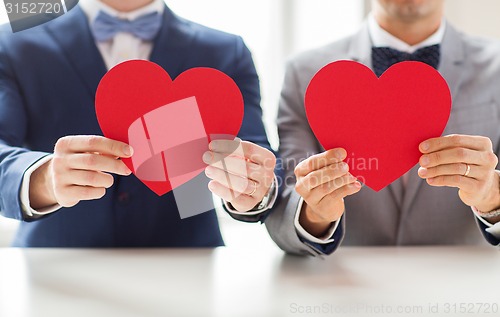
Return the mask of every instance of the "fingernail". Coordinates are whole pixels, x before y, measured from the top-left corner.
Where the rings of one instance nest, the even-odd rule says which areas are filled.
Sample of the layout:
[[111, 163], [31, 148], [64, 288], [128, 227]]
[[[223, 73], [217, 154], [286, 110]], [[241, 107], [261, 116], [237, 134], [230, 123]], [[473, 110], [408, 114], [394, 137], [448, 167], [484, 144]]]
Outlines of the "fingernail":
[[216, 143], [213, 141], [212, 140], [209, 144], [209, 150], [212, 151], [216, 151]]
[[208, 183], [208, 186], [209, 190], [213, 191], [215, 187], [213, 181], [212, 181]]
[[337, 159], [341, 159], [343, 158], [343, 154], [342, 151], [338, 150], [337, 150], [335, 154], [335, 156]]
[[430, 146], [428, 142], [422, 142], [420, 146], [422, 150], [426, 151], [429, 150]]
[[211, 176], [213, 171], [212, 172], [212, 167], [208, 166], [209, 167], [205, 168], [205, 172], [206, 176]]
[[427, 169], [424, 168], [420, 168], [418, 171], [419, 175], [424, 176], [427, 174]]
[[127, 145], [125, 145], [123, 149], [123, 152], [125, 156], [132, 156], [133, 154], [133, 148], [131, 146]]
[[204, 153], [202, 158], [205, 163], [207, 164], [211, 164], [212, 162], [213, 156], [212, 152], [209, 151]]
[[427, 182], [430, 184], [434, 183], [434, 178], [431, 178], [427, 179]]
[[355, 187], [357, 188], [361, 188], [361, 184], [360, 183], [356, 181], [354, 184]]
[[422, 166], [426, 166], [430, 163], [430, 159], [426, 156], [423, 156], [421, 160], [421, 164]]
[[343, 162], [341, 164], [341, 170], [345, 172], [348, 170], [348, 164], [347, 164]]

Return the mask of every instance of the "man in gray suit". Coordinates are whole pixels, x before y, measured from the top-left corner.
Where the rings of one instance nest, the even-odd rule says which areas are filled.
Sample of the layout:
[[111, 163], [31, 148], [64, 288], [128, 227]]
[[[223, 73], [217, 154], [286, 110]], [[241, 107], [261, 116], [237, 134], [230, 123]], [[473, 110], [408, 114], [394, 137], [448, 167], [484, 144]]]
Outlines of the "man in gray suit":
[[[286, 170], [285, 189], [280, 203], [266, 221], [267, 228], [275, 242], [284, 250], [291, 253], [316, 255], [332, 253], [342, 241], [347, 245], [377, 245], [484, 244], [485, 240], [496, 246], [500, 244], [500, 178], [497, 170], [500, 139], [500, 43], [470, 37], [459, 32], [443, 18], [444, 0], [372, 0], [373, 11], [358, 33], [325, 47], [302, 54], [288, 63], [279, 109], [278, 124], [281, 143], [280, 148]], [[355, 60], [370, 67], [379, 75], [394, 63], [405, 60], [422, 61], [437, 68], [449, 84], [453, 98], [452, 112], [443, 137], [428, 140], [420, 144], [419, 149], [422, 154], [419, 163], [405, 175], [378, 193], [364, 186], [349, 173], [347, 164], [343, 162], [349, 154], [343, 149], [323, 150], [309, 127], [304, 108], [304, 95], [308, 84], [316, 72], [326, 64], [341, 59]]]

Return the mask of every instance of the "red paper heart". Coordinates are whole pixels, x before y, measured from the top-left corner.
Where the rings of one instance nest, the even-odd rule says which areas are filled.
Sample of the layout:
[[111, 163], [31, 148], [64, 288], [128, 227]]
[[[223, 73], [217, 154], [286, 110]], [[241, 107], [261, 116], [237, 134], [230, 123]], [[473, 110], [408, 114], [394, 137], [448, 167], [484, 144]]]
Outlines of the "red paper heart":
[[244, 108], [242, 95], [236, 83], [228, 76], [217, 70], [209, 68], [193, 68], [181, 74], [173, 81], [161, 67], [151, 62], [142, 60], [135, 60], [122, 63], [111, 69], [102, 79], [96, 93], [96, 112], [98, 121], [104, 135], [109, 138], [130, 144], [134, 149], [134, 155], [129, 159], [122, 160], [143, 183], [160, 196], [183, 184], [203, 172], [205, 165], [202, 160], [203, 153], [208, 150], [208, 143], [214, 139], [232, 139], [237, 135], [242, 123]]
[[451, 96], [449, 88], [443, 77], [433, 68], [421, 62], [404, 62], [396, 64], [390, 68], [379, 78], [367, 67], [359, 63], [351, 61], [336, 61], [322, 68], [311, 81], [305, 94], [305, 106], [308, 120], [316, 137], [326, 150], [341, 147], [346, 149], [348, 153], [346, 161], [350, 168], [350, 172], [375, 191], [379, 191], [404, 174], [416, 164], [421, 156], [418, 147], [421, 142], [427, 139], [440, 136], [445, 129], [451, 110]]

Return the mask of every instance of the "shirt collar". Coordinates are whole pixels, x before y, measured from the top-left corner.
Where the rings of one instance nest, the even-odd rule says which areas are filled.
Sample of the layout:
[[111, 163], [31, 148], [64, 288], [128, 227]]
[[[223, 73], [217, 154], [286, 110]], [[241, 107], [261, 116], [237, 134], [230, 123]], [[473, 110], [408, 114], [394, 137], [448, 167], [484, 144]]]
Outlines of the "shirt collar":
[[162, 14], [165, 6], [163, 0], [155, 0], [151, 3], [145, 6], [133, 11], [127, 12], [120, 12], [114, 9], [109, 6], [98, 0], [81, 0], [79, 3], [81, 8], [87, 16], [90, 23], [95, 19], [100, 11], [102, 11], [112, 16], [117, 17], [121, 19], [133, 20], [143, 15], [155, 12]]
[[446, 21], [443, 19], [442, 23], [437, 31], [425, 40], [415, 45], [409, 45], [391, 34], [383, 29], [377, 22], [372, 13], [368, 18], [368, 28], [371, 40], [374, 47], [389, 47], [403, 52], [412, 53], [421, 48], [438, 44], [441, 44], [445, 33], [446, 27]]

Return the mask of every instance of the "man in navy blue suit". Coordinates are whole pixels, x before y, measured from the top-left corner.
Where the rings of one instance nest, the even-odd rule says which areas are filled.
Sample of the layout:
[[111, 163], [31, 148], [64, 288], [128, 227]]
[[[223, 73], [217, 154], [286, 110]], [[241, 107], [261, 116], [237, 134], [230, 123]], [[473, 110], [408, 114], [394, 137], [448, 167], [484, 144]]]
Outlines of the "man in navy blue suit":
[[[178, 17], [160, 0], [85, 0], [67, 14], [41, 26], [14, 34], [5, 26], [0, 33], [0, 211], [4, 216], [22, 221], [14, 242], [14, 246], [69, 247], [139, 247], [176, 246], [215, 247], [223, 244], [213, 206], [208, 207], [211, 211], [180, 220], [173, 192], [158, 197], [136, 178], [119, 158], [127, 158], [133, 155], [133, 148], [126, 144], [103, 137], [95, 117], [94, 100], [98, 83], [107, 70], [123, 61], [133, 59], [148, 59], [160, 65], [174, 78], [184, 71], [194, 67], [210, 67], [219, 69], [233, 78], [242, 92], [245, 104], [244, 121], [238, 137], [245, 141], [214, 141], [202, 159], [208, 164], [206, 175], [212, 180], [207, 184], [210, 191], [224, 199], [226, 209], [234, 218], [250, 222], [262, 221], [276, 198], [275, 156], [270, 150], [261, 117], [259, 82], [250, 53], [240, 37], [210, 29]], [[215, 160], [229, 154], [238, 144], [245, 154], [231, 159], [223, 168]], [[193, 201], [199, 198], [193, 193]]]

